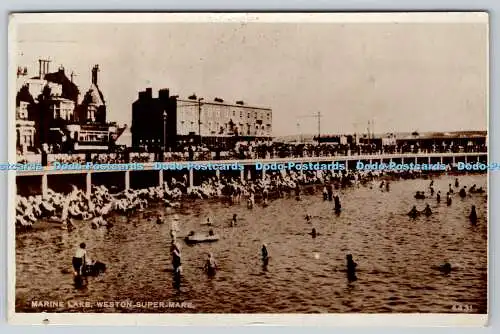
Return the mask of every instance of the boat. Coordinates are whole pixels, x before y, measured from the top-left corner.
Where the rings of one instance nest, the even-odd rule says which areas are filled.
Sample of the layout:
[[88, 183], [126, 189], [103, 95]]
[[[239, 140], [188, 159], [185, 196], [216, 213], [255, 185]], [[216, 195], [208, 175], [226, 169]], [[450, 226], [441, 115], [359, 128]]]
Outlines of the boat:
[[214, 242], [219, 240], [219, 238], [217, 235], [197, 234], [191, 234], [187, 236], [184, 239], [186, 243], [191, 244], [201, 243], [208, 242]]

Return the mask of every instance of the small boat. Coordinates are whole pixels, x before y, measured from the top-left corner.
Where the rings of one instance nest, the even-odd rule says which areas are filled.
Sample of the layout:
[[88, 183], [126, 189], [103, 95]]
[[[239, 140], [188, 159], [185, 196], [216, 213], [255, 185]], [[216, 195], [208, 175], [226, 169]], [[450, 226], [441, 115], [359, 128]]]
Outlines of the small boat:
[[219, 240], [219, 238], [217, 235], [197, 234], [191, 234], [187, 236], [184, 238], [185, 242], [189, 244], [193, 244], [207, 242], [214, 242]]

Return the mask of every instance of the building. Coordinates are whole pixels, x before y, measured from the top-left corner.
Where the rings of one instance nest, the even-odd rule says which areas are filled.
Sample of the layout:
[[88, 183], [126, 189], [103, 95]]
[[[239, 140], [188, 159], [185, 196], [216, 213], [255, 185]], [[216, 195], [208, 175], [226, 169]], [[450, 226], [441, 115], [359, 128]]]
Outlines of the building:
[[241, 137], [245, 140], [268, 139], [272, 137], [272, 110], [268, 108], [247, 105], [242, 101], [238, 101], [233, 104], [224, 102], [221, 98], [216, 98], [212, 101], [206, 101], [203, 99], [198, 99], [194, 94], [187, 99], [177, 99], [177, 117], [176, 132], [179, 137], [184, 137], [194, 135], [200, 136], [209, 140], [226, 137]]
[[103, 94], [98, 86], [98, 64], [93, 67], [90, 87], [84, 96], [81, 104], [79, 104], [80, 91], [73, 81], [73, 73], [68, 77], [63, 66], [60, 66], [56, 72], [50, 72], [50, 60], [39, 60], [39, 71], [38, 76], [28, 77], [27, 67], [19, 67], [17, 73], [17, 83], [18, 91], [16, 101], [16, 128], [18, 139], [17, 148], [21, 151], [38, 151], [44, 148], [50, 152], [64, 152], [99, 151], [108, 150], [116, 127], [114, 123], [106, 124], [106, 106]]
[[139, 92], [138, 99], [132, 103], [132, 124], [131, 128], [132, 138], [132, 147], [139, 148], [152, 152], [159, 152], [168, 149], [174, 149], [176, 141], [175, 135], [177, 131], [175, 127], [177, 114], [176, 113], [176, 96], [170, 96], [169, 89], [163, 89], [159, 91], [158, 97], [153, 97], [152, 88], [147, 88], [145, 91]]
[[267, 140], [272, 138], [272, 109], [247, 105], [242, 101], [238, 101], [234, 104], [225, 102], [221, 98], [216, 98], [212, 101], [208, 101], [193, 94], [186, 99], [182, 99], [177, 96], [170, 96], [168, 88], [160, 90], [157, 98], [153, 98], [151, 87], [140, 93], [138, 99], [132, 105], [132, 147], [141, 148], [152, 152], [160, 150], [164, 147], [172, 150], [186, 142], [196, 142], [201, 140], [204, 145], [218, 147], [224, 144], [230, 144], [236, 140]]
[[19, 91], [16, 97], [16, 148], [20, 153], [25, 154], [27, 153], [29, 149], [33, 149], [35, 146], [35, 136], [36, 132], [34, 119], [30, 118], [30, 110], [34, 103], [33, 99], [29, 93], [29, 92], [26, 88]]

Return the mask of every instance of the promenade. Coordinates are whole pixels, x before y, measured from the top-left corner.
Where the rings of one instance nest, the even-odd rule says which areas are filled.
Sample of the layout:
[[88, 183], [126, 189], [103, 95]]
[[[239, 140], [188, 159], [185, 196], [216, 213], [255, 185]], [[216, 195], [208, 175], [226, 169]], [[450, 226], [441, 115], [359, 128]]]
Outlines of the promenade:
[[[470, 163], [480, 162], [487, 163], [487, 152], [476, 152], [464, 153], [404, 153], [369, 155], [359, 155], [316, 157], [286, 158], [226, 160], [195, 161], [189, 163], [193, 165], [224, 164], [245, 166], [239, 171], [241, 180], [246, 176], [250, 178], [264, 177], [266, 172], [253, 168], [256, 163], [276, 164], [293, 162], [297, 164], [304, 163], [344, 163], [346, 170], [354, 170], [358, 161], [365, 163], [389, 163], [393, 162], [399, 164], [437, 164], [454, 165], [459, 162]], [[143, 163], [135, 163], [141, 165], [141, 170], [133, 170], [79, 169], [58, 170], [51, 166], [46, 166], [41, 170], [20, 170], [15, 172], [18, 183], [23, 177], [41, 177], [40, 181], [30, 179], [30, 181], [41, 182], [41, 194], [46, 195], [49, 187], [49, 175], [52, 179], [62, 175], [78, 175], [85, 176], [85, 191], [90, 195], [93, 179], [92, 175], [105, 173], [106, 177], [111, 174], [123, 174], [124, 189], [131, 189], [131, 175], [150, 173], [157, 173], [155, 184], [162, 186], [164, 182], [164, 174], [171, 173], [186, 173], [188, 178], [190, 187], [195, 186], [195, 173], [201, 174], [213, 172], [215, 176], [219, 177], [221, 173], [229, 172], [234, 173], [234, 171], [224, 171], [218, 170], [210, 171], [191, 168], [178, 171], [163, 170], [155, 169], [155, 162], [147, 162]], [[165, 163], [172, 164], [176, 163], [186, 165], [188, 161], [170, 161]], [[132, 188], [148, 187], [150, 184], [141, 185], [140, 181], [138, 186]], [[116, 178], [109, 178], [109, 182], [113, 183]]]

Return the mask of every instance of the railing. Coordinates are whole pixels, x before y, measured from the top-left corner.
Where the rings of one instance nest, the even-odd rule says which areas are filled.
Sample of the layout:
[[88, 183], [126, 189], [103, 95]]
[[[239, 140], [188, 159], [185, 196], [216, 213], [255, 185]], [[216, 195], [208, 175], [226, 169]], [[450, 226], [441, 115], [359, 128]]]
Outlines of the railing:
[[[159, 154], [133, 152], [129, 153], [128, 158], [122, 153], [91, 154], [90, 159], [87, 161], [85, 154], [48, 154], [48, 162], [51, 163], [57, 161], [63, 163], [82, 163], [86, 162], [101, 163], [115, 163], [138, 162], [144, 163], [158, 161], [168, 162], [185, 161], [238, 160], [270, 159], [311, 158], [325, 158], [348, 157], [391, 155], [439, 154], [453, 154], [458, 155], [470, 153], [487, 153], [486, 149], [442, 150], [427, 150], [423, 149], [410, 151], [402, 149], [396, 150], [342, 150], [331, 152], [324, 152], [306, 151], [298, 153], [294, 152], [279, 151], [275, 152], [241, 152], [239, 153], [227, 151], [221, 152], [165, 152], [162, 160]], [[27, 154], [16, 158], [18, 163], [41, 163], [42, 159], [40, 154]]]

